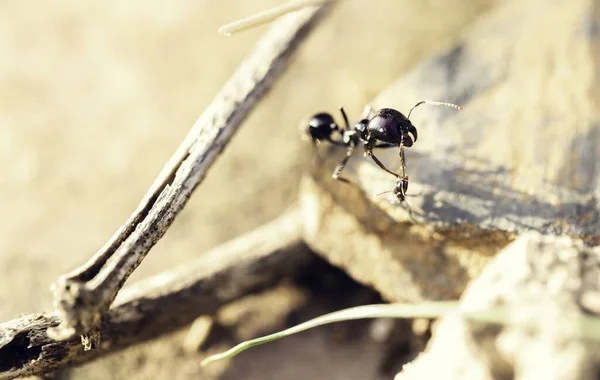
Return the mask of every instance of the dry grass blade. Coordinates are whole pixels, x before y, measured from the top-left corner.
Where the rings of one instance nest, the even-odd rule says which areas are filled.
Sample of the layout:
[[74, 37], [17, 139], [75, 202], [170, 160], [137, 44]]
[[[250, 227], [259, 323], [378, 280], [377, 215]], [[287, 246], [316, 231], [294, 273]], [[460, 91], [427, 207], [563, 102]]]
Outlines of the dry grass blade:
[[286, 14], [297, 11], [310, 6], [318, 6], [332, 0], [295, 0], [279, 6], [271, 8], [267, 10], [222, 26], [218, 30], [219, 33], [228, 36], [271, 22], [280, 17]]

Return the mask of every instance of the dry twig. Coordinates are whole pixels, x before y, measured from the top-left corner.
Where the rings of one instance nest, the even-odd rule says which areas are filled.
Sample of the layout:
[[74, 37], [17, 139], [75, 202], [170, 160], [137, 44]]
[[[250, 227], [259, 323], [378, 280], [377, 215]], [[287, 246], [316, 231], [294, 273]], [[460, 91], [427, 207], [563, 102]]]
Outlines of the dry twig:
[[299, 211], [294, 211], [244, 236], [222, 245], [180, 268], [159, 274], [123, 290], [99, 326], [102, 340], [98, 350], [85, 351], [77, 338], [61, 342], [52, 341], [46, 334], [46, 329], [57, 326], [60, 318], [50, 313], [24, 316], [0, 325], [0, 380], [29, 375], [43, 374], [100, 357], [109, 353], [172, 331], [188, 324], [200, 315], [214, 313], [219, 307], [240, 297], [266, 288], [285, 276], [300, 274], [314, 258], [302, 240], [302, 219]]
[[61, 324], [47, 332], [55, 340], [68, 340], [79, 334], [85, 334], [96, 329], [120, 289], [129, 276], [137, 267], [154, 244], [163, 236], [175, 217], [182, 209], [196, 187], [204, 178], [209, 168], [244, 119], [285, 67], [289, 57], [308, 33], [326, 7], [322, 6], [309, 8], [286, 16], [277, 22], [259, 42], [255, 50], [243, 63], [192, 128], [188, 135], [152, 185], [138, 207], [126, 222], [96, 254], [85, 265], [60, 278], [54, 288], [55, 305]]

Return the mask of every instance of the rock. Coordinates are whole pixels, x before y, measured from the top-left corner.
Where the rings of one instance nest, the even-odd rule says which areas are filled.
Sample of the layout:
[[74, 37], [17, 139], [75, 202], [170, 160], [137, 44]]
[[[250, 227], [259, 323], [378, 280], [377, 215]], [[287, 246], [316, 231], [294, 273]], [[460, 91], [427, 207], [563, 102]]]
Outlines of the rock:
[[[506, 244], [506, 237], [501, 234], [481, 234], [468, 248], [450, 235], [432, 233], [424, 226], [408, 227], [404, 224], [395, 224], [394, 220], [343, 184], [340, 193], [329, 192], [310, 179], [306, 179], [303, 184], [303, 209], [305, 216], [305, 238], [311, 247], [333, 264], [342, 268], [358, 281], [377, 289], [388, 301], [402, 301], [417, 302], [423, 300], [457, 299], [469, 280], [478, 274], [500, 247]], [[352, 200], [353, 210], [346, 209], [340, 199]]]
[[[598, 294], [600, 287], [600, 248], [590, 248], [580, 240], [567, 237], [543, 236], [533, 231], [522, 236], [502, 251], [484, 270], [480, 277], [468, 286], [460, 302], [460, 311], [438, 321], [427, 349], [419, 358], [407, 366], [396, 376], [396, 380], [404, 380], [442, 377], [450, 379], [595, 379], [600, 363], [600, 314], [586, 309], [582, 302], [591, 294]], [[470, 316], [483, 315], [494, 323], [475, 321]]]
[[[426, 60], [379, 95], [373, 102], [374, 108], [392, 107], [406, 113], [414, 104], [423, 99], [457, 103], [464, 107], [463, 111], [423, 104], [410, 116], [419, 133], [418, 142], [406, 150], [409, 179], [408, 199], [418, 225], [412, 222], [404, 205], [398, 203], [393, 194], [374, 195], [393, 188], [396, 179], [356, 153], [345, 173], [360, 185], [361, 191], [331, 179], [330, 175], [344, 152], [332, 154], [305, 179], [302, 197], [307, 225], [306, 238], [312, 247], [333, 263], [344, 268], [358, 280], [373, 286], [391, 301], [412, 301], [458, 298], [469, 280], [475, 277], [494, 254], [520, 234], [529, 231], [578, 237], [590, 244], [600, 244], [600, 215], [596, 200], [600, 192], [600, 121], [598, 114], [600, 92], [597, 38], [598, 23], [591, 0], [558, 1], [529, 0], [507, 2], [482, 17], [469, 32], [450, 49]], [[376, 150], [377, 156], [393, 170], [399, 170], [398, 149]]]

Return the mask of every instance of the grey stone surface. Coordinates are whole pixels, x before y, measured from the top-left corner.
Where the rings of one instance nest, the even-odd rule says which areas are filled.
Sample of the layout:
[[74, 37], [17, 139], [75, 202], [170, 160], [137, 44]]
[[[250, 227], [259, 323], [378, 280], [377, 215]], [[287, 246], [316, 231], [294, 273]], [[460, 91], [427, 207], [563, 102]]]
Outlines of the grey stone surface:
[[[600, 133], [598, 113], [598, 71], [597, 36], [590, 31], [590, 25], [597, 25], [593, 2], [585, 0], [573, 1], [556, 1], [530, 0], [509, 2], [478, 22], [470, 32], [446, 52], [433, 56], [379, 95], [373, 103], [376, 108], [391, 107], [406, 111], [420, 99], [454, 102], [465, 108], [460, 112], [445, 108], [421, 106], [412, 116], [420, 138], [413, 148], [407, 150], [408, 169], [412, 183], [409, 192], [424, 194], [411, 201], [426, 212], [425, 222], [439, 226], [471, 224], [482, 230], [496, 230], [519, 233], [531, 230], [553, 234], [566, 234], [598, 242], [600, 219], [596, 202], [600, 194], [599, 159]], [[369, 179], [366, 174], [357, 176], [368, 193], [379, 191], [382, 183]], [[398, 161], [395, 152], [384, 152], [386, 162]], [[392, 216], [397, 207], [387, 207]]]
[[[375, 109], [391, 106], [405, 113], [418, 101], [424, 99], [457, 103], [464, 107], [462, 111], [425, 105], [415, 110], [411, 118], [419, 133], [418, 142], [406, 150], [409, 179], [408, 198], [418, 223], [412, 222], [405, 207], [397, 202], [392, 194], [375, 195], [393, 188], [396, 179], [356, 153], [345, 173], [359, 184], [361, 191], [331, 179], [330, 174], [344, 152], [333, 148], [322, 165], [316, 165], [310, 177], [305, 179], [303, 199], [307, 224], [307, 239], [314, 249], [335, 264], [346, 268], [356, 279], [373, 286], [391, 301], [458, 298], [468, 281], [476, 276], [495, 253], [520, 234], [528, 231], [578, 237], [590, 244], [599, 244], [600, 215], [596, 200], [599, 194], [600, 126], [598, 115], [598, 58], [595, 3], [587, 0], [560, 1], [527, 0], [507, 2], [485, 15], [448, 50], [431, 56], [376, 97], [372, 103]], [[398, 150], [386, 149], [375, 153], [393, 170], [399, 170]]]

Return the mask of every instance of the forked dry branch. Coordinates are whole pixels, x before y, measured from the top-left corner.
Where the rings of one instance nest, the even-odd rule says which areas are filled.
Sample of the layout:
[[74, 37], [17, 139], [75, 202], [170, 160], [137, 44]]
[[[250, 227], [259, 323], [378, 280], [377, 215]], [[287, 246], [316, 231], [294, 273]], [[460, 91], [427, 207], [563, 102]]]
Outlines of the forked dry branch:
[[101, 357], [120, 349], [170, 332], [187, 325], [200, 315], [215, 313], [220, 307], [245, 295], [268, 288], [284, 277], [298, 275], [306, 270], [315, 257], [302, 241], [302, 226], [300, 212], [295, 210], [262, 227], [199, 256], [196, 260], [176, 269], [161, 273], [124, 289], [103, 319], [100, 327], [101, 341], [99, 350], [85, 351], [78, 337], [57, 343], [46, 335], [47, 329], [58, 325], [60, 320], [55, 313], [31, 314], [0, 324], [0, 379], [10, 379], [20, 376], [44, 374]]
[[169, 161], [131, 216], [96, 254], [84, 265], [59, 279], [54, 288], [55, 305], [60, 324], [48, 330], [48, 335], [57, 340], [70, 340], [75, 336], [88, 334], [96, 341], [95, 332], [105, 314], [128, 277], [138, 266], [152, 247], [164, 234], [176, 216], [182, 209], [194, 190], [204, 178], [208, 170], [235, 132], [240, 124], [271, 86], [288, 63], [288, 59], [304, 39], [330, 3], [319, 6], [309, 7], [283, 17], [259, 41], [255, 49], [242, 64], [194, 125], [185, 139]]

